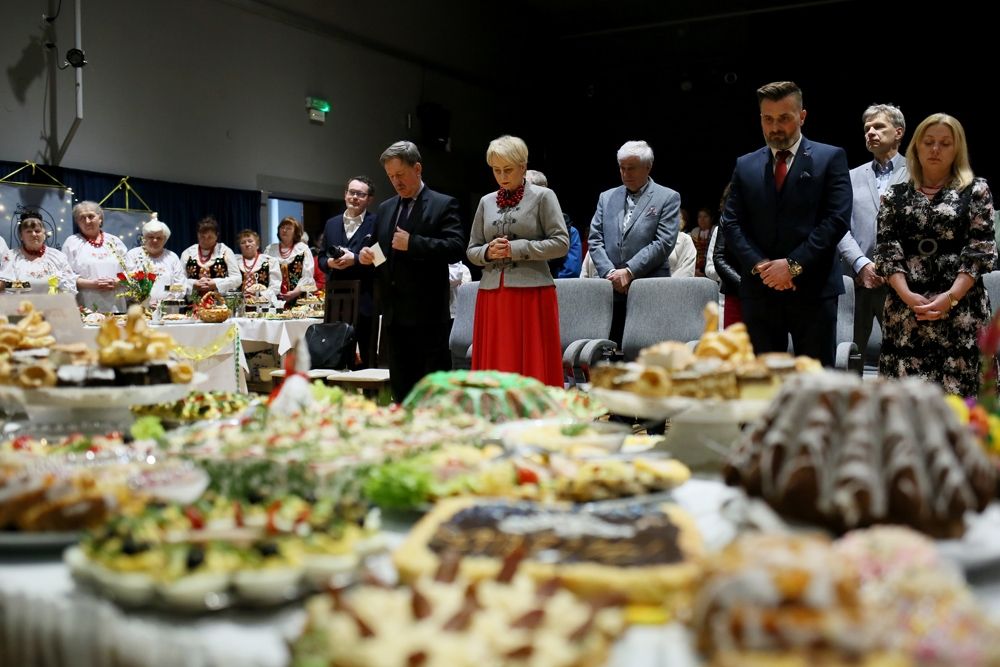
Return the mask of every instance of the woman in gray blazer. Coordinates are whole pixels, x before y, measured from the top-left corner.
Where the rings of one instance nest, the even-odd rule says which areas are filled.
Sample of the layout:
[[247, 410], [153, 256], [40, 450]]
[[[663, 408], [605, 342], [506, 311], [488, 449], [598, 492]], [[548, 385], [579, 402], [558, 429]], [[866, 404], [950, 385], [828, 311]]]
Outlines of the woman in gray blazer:
[[472, 226], [467, 254], [470, 261], [483, 268], [475, 311], [472, 368], [519, 373], [560, 388], [563, 384], [557, 298], [547, 261], [566, 255], [570, 239], [556, 195], [547, 188], [529, 183], [524, 179], [529, 151], [521, 138], [506, 135], [491, 141], [485, 157], [500, 187], [481, 198]]

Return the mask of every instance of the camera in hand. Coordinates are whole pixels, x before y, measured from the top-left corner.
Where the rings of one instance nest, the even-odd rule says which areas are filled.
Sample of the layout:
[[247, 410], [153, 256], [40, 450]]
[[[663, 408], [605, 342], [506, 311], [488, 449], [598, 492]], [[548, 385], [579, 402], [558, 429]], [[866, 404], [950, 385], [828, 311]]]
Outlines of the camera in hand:
[[334, 259], [338, 259], [342, 257], [345, 253], [344, 249], [338, 246], [331, 246], [328, 252], [329, 257]]

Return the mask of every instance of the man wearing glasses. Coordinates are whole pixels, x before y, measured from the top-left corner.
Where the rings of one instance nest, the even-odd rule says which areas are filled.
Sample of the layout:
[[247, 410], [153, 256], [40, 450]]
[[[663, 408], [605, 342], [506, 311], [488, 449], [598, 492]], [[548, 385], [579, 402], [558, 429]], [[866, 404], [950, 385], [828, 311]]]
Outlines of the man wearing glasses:
[[375, 360], [370, 359], [373, 324], [373, 266], [362, 265], [356, 258], [361, 249], [370, 244], [375, 227], [376, 214], [368, 209], [373, 200], [375, 192], [372, 181], [367, 176], [356, 176], [348, 181], [344, 197], [346, 205], [346, 212], [327, 220], [324, 231], [323, 242], [318, 261], [328, 278], [328, 294], [332, 291], [329, 281], [341, 281], [358, 280], [360, 289], [358, 319], [355, 330], [362, 367], [370, 366]]
[[800, 88], [790, 81], [767, 84], [757, 91], [761, 125], [767, 146], [738, 158], [721, 222], [727, 247], [737, 255], [741, 270], [740, 299], [745, 323], [756, 353], [787, 351], [789, 334], [796, 354], [817, 358], [827, 367], [835, 363], [837, 300], [844, 288], [836, 247], [849, 228], [852, 206], [852, 187], [844, 149], [808, 140], [800, 131], [806, 117]]

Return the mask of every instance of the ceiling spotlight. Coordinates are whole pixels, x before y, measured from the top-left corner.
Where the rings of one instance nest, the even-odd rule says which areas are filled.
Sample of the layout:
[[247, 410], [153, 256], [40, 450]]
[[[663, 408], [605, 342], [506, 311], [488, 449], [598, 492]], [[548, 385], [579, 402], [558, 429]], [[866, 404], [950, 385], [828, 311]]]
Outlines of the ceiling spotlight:
[[87, 61], [83, 50], [75, 48], [73, 48], [66, 52], [65, 61], [61, 69], [65, 69], [68, 65], [74, 68], [80, 68], [86, 65]]

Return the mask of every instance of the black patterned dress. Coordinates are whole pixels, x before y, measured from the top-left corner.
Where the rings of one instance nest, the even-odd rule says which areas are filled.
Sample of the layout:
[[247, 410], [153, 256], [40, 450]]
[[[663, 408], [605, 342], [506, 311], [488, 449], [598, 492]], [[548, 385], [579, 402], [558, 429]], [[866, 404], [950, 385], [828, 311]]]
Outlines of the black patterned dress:
[[880, 210], [874, 259], [878, 272], [885, 277], [902, 271], [911, 291], [933, 297], [950, 289], [958, 273], [965, 272], [975, 279], [975, 284], [943, 320], [921, 321], [891, 288], [884, 309], [883, 338], [879, 360], [879, 373], [891, 377], [916, 376], [939, 383], [947, 393], [973, 397], [978, 392], [980, 374], [977, 335], [990, 318], [990, 304], [981, 276], [994, 269], [997, 262], [997, 249], [994, 236], [992, 196], [985, 179], [976, 179], [973, 184], [960, 191], [945, 187], [931, 199], [917, 191], [911, 182], [894, 186], [887, 191]]

